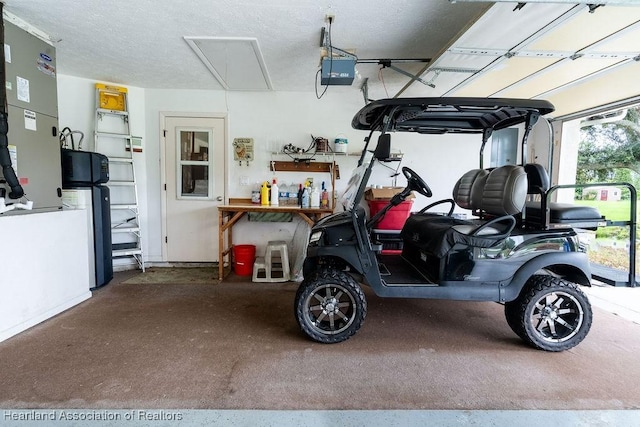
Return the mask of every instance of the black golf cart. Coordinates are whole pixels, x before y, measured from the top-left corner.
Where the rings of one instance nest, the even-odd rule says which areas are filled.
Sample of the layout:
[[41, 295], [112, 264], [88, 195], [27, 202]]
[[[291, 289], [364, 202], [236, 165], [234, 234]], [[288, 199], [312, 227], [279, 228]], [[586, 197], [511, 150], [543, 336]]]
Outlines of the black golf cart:
[[[533, 164], [507, 165], [491, 169], [477, 168], [464, 174], [453, 188], [453, 198], [434, 203], [409, 216], [400, 234], [402, 254], [387, 254], [374, 230], [377, 222], [393, 207], [398, 205], [413, 192], [429, 198], [433, 194], [426, 182], [414, 171], [406, 167], [401, 168], [408, 184], [379, 212], [370, 219], [361, 204], [374, 163], [390, 160], [390, 133], [398, 132], [479, 134], [482, 138], [481, 154], [493, 131], [522, 124], [524, 148], [531, 129], [540, 117], [553, 111], [551, 103], [539, 100], [452, 98], [409, 98], [374, 101], [360, 110], [353, 119], [353, 128], [370, 131], [359, 162], [342, 199], [345, 210], [323, 218], [312, 227], [303, 270], [304, 278], [295, 297], [295, 315], [300, 328], [310, 338], [321, 343], [336, 343], [346, 340], [360, 328], [366, 316], [367, 304], [360, 283], [368, 285], [380, 297], [423, 298], [500, 302], [504, 304], [507, 323], [515, 333], [531, 346], [548, 351], [561, 351], [574, 347], [586, 337], [592, 323], [592, 310], [587, 298], [578, 285], [590, 286], [590, 271], [587, 256], [581, 249], [576, 232], [571, 225], [545, 226], [545, 219], [567, 217], [587, 227], [596, 227], [603, 219], [593, 208], [561, 205], [542, 206], [527, 194], [540, 194], [545, 170]], [[470, 219], [462, 219], [453, 213], [455, 204], [470, 211]], [[369, 151], [369, 144], [374, 132], [380, 133], [376, 147]], [[445, 206], [444, 214], [434, 212]], [[364, 162], [369, 153], [373, 153], [371, 160]]]

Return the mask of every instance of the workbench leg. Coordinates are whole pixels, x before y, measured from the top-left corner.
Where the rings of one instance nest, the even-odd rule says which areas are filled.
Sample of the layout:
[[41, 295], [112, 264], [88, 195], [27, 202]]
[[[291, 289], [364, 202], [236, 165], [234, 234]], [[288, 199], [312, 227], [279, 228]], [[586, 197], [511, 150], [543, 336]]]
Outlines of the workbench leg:
[[228, 252], [229, 265], [229, 268], [232, 269], [233, 263], [233, 233], [232, 228], [233, 230], [233, 225], [227, 228], [227, 237], [228, 239], [227, 242], [229, 254]]
[[223, 217], [223, 212], [219, 210], [218, 214], [219, 218], [218, 219], [219, 241], [218, 246], [219, 244], [219, 262], [218, 260], [219, 266], [218, 270], [219, 276], [219, 281], [223, 280], [224, 276], [224, 253], [225, 249], [224, 244], [225, 238], [224, 240], [224, 235], [223, 224], [224, 226]]

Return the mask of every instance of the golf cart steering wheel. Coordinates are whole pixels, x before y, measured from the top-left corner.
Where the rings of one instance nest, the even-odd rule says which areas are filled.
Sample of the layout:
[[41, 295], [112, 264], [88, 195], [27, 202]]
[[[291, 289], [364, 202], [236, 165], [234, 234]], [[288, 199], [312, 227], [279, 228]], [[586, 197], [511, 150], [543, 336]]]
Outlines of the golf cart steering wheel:
[[402, 172], [408, 182], [407, 186], [412, 190], [417, 192], [427, 197], [432, 197], [432, 191], [423, 179], [411, 169], [407, 167], [403, 167]]

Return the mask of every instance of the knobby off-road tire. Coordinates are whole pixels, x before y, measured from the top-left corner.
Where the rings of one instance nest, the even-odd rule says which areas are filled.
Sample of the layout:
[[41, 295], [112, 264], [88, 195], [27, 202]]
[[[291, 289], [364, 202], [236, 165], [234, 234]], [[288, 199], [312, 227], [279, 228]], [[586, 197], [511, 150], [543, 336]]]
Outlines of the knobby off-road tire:
[[586, 296], [576, 284], [555, 277], [543, 275], [535, 275], [530, 278], [518, 299], [505, 304], [505, 316], [508, 324], [517, 335], [530, 345], [539, 349], [555, 352], [567, 350], [579, 344], [586, 336], [590, 329], [592, 321], [592, 311], [591, 306]]
[[505, 317], [508, 324], [512, 331], [516, 333], [522, 340], [527, 341], [526, 336], [522, 327], [522, 323], [520, 321], [520, 302], [517, 298], [516, 300], [509, 302], [505, 303], [504, 307]]
[[344, 272], [331, 269], [316, 273], [302, 282], [297, 291], [294, 306], [296, 319], [302, 331], [312, 340], [323, 343], [336, 343], [344, 341], [356, 333], [363, 323], [366, 316], [367, 307], [365, 297], [360, 287], [351, 276]]

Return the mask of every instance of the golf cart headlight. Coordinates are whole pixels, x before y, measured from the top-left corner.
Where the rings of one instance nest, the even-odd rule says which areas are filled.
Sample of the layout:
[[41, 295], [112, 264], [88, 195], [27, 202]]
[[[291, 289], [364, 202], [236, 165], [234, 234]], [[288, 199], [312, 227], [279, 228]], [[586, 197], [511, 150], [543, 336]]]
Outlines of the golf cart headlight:
[[310, 236], [309, 243], [313, 243], [318, 241], [321, 239], [323, 232], [321, 231], [316, 231]]

